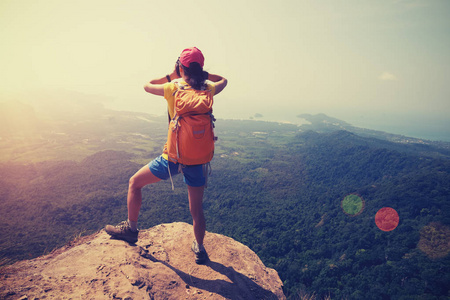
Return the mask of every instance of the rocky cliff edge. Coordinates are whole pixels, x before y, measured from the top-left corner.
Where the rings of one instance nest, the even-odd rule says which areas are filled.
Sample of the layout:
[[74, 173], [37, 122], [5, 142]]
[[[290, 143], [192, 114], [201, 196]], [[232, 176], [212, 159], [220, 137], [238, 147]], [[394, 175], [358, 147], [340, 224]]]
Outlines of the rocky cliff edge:
[[124, 299], [285, 299], [282, 289], [282, 283], [276, 271], [266, 267], [255, 253], [246, 246], [228, 237], [208, 232], [205, 238], [205, 244], [210, 260], [206, 265], [196, 265], [190, 247], [194, 237], [191, 225], [184, 223], [160, 224], [150, 229], [140, 231], [139, 240], [135, 245], [118, 240], [111, 239], [103, 230], [95, 234], [81, 238], [47, 255], [30, 260], [22, 261], [0, 269], [0, 299]]

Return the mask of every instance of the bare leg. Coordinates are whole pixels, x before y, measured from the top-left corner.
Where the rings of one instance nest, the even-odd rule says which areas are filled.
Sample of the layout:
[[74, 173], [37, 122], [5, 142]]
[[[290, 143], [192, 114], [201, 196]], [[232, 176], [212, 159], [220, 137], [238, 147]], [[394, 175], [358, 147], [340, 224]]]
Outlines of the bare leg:
[[188, 186], [188, 190], [189, 206], [190, 210], [193, 220], [194, 234], [198, 244], [203, 246], [204, 235], [205, 237], [206, 225], [205, 218], [204, 216], [202, 203], [204, 191], [204, 186], [200, 187], [196, 187]]
[[131, 221], [137, 222], [139, 213], [141, 207], [142, 201], [142, 194], [141, 189], [148, 184], [155, 183], [161, 180], [152, 173], [147, 165], [143, 167], [130, 178], [128, 192], [127, 200], [128, 214], [128, 219]]

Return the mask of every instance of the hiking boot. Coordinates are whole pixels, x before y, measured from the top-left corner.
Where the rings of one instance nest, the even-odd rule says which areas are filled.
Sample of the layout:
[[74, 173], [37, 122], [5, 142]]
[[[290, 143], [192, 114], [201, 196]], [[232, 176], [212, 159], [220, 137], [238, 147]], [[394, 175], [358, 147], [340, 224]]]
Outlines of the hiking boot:
[[138, 240], [138, 232], [140, 231], [132, 231], [128, 223], [128, 221], [123, 221], [116, 226], [108, 225], [105, 227], [105, 231], [111, 236], [116, 239], [118, 239], [126, 241], [130, 243], [136, 243]]
[[209, 259], [206, 251], [203, 245], [198, 245], [197, 241], [195, 239], [192, 244], [191, 249], [194, 253], [195, 255], [195, 262], [198, 264], [205, 264]]

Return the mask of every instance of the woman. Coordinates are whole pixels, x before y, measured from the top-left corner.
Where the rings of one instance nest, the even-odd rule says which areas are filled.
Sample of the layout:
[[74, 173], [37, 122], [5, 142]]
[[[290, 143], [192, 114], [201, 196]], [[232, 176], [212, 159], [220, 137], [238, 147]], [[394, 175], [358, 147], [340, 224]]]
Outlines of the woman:
[[[154, 95], [163, 96], [167, 100], [170, 119], [174, 117], [174, 93], [178, 87], [172, 80], [182, 85], [187, 85], [196, 90], [209, 90], [212, 95], [217, 95], [227, 86], [227, 80], [221, 76], [209, 74], [203, 70], [204, 62], [204, 57], [201, 51], [194, 46], [183, 50], [172, 73], [164, 77], [152, 80], [144, 86], [145, 91]], [[138, 240], [137, 222], [142, 200], [141, 190], [144, 186], [167, 179], [172, 175], [180, 173], [178, 164], [169, 160], [166, 151], [164, 153], [142, 168], [130, 179], [127, 199], [128, 215], [128, 220], [123, 222], [116, 226], [106, 225], [105, 231], [115, 238], [134, 243]], [[207, 261], [208, 257], [203, 245], [206, 226], [203, 210], [202, 202], [206, 180], [203, 165], [195, 165], [191, 166], [183, 166], [182, 172], [184, 177], [184, 181], [188, 187], [189, 208], [193, 219], [193, 226], [195, 239], [191, 248], [196, 257], [196, 263], [201, 264]]]

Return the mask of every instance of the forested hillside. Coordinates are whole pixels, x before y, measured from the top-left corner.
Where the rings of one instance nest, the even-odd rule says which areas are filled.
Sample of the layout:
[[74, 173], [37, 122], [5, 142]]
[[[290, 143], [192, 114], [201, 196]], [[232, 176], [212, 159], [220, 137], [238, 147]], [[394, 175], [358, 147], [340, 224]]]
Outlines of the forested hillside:
[[[284, 283], [286, 294], [295, 299], [300, 289], [321, 296], [329, 295], [334, 299], [448, 299], [450, 282], [450, 162], [445, 150], [429, 145], [407, 145], [361, 136], [345, 131], [305, 131], [294, 125], [252, 121], [217, 120], [216, 128], [219, 139], [204, 202], [208, 231], [225, 234], [245, 244], [257, 253], [266, 265], [276, 269]], [[44, 254], [81, 234], [88, 234], [126, 218], [126, 191], [129, 177], [145, 163], [158, 155], [165, 138], [165, 120], [142, 114], [106, 112], [100, 117], [75, 126], [73, 121], [48, 123], [36, 139], [13, 139], [12, 135], [2, 139], [0, 171], [0, 256], [3, 264]], [[164, 222], [183, 221], [191, 223], [185, 187], [181, 178], [176, 177], [174, 192], [167, 181], [144, 189], [144, 199], [140, 217], [140, 228], [147, 228]], [[384, 207], [394, 208], [399, 217], [398, 227], [391, 231], [382, 231], [375, 223], [375, 214]], [[349, 213], [342, 205], [344, 198], [351, 194], [364, 203], [357, 213]]]

